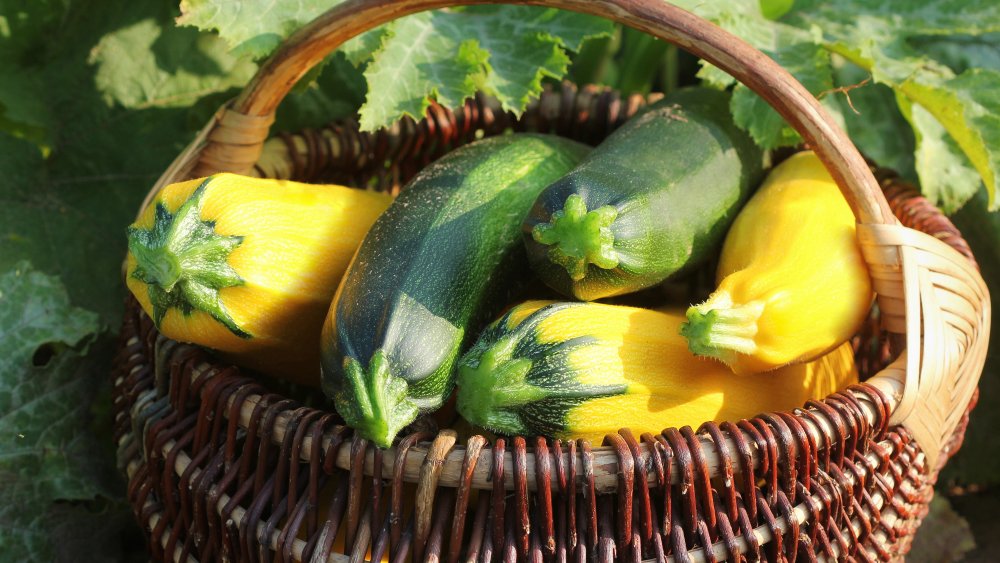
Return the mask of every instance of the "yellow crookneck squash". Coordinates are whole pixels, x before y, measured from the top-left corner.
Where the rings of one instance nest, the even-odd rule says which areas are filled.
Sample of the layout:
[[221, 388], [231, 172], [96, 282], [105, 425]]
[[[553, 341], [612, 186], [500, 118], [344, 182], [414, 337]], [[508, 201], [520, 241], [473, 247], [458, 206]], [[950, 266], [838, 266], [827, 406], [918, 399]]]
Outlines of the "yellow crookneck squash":
[[392, 200], [388, 195], [333, 185], [315, 185], [218, 173], [210, 177], [167, 185], [128, 230], [128, 255], [126, 261], [126, 284], [165, 337], [209, 347], [234, 363], [307, 385], [319, 386], [319, 336], [330, 301], [349, 262], [367, 231]]
[[774, 169], [735, 220], [726, 237], [717, 271], [717, 288], [704, 303], [690, 307], [681, 332], [687, 338], [691, 352], [723, 361], [737, 374], [755, 373], [817, 358], [852, 337], [868, 313], [873, 299], [870, 277], [856, 237], [856, 219], [836, 184], [813, 152], [796, 153]]

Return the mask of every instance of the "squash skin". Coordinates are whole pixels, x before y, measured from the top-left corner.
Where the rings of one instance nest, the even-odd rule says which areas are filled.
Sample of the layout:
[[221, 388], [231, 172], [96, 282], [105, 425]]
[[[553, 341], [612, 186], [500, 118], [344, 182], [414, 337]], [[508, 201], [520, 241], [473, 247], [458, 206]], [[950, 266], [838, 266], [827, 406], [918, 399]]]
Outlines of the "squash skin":
[[[230, 362], [316, 388], [320, 382], [318, 341], [327, 309], [346, 267], [369, 227], [391, 202], [389, 195], [332, 185], [316, 185], [227, 174], [167, 185], [129, 230], [131, 250], [126, 259], [126, 284], [164, 336], [213, 349]], [[200, 208], [192, 211], [190, 216], [210, 225], [216, 236], [240, 240], [227, 256], [210, 256], [205, 260], [217, 268], [230, 268], [235, 284], [217, 289], [218, 302], [226, 317], [222, 320], [199, 308], [173, 307], [158, 311], [154, 306], [155, 284], [138, 278], [136, 271], [144, 257], [137, 258], [142, 234], [154, 228], [157, 215], [175, 214], [198, 193]], [[172, 234], [175, 247], [184, 233]], [[192, 266], [187, 264], [184, 275], [191, 274]]]
[[550, 135], [518, 134], [484, 139], [459, 148], [422, 170], [376, 223], [357, 252], [330, 308], [322, 337], [323, 389], [347, 424], [380, 447], [389, 447], [399, 431], [422, 413], [434, 411], [449, 397], [454, 385], [453, 366], [467, 340], [508, 302], [510, 293], [531, 277], [519, 232], [521, 223], [541, 189], [570, 170], [590, 149], [582, 144]]
[[717, 271], [717, 288], [706, 302], [689, 308], [683, 331], [693, 352], [722, 360], [737, 374], [765, 371], [795, 362], [808, 362], [839, 346], [856, 332], [869, 312], [873, 298], [871, 280], [856, 237], [856, 220], [841, 192], [813, 152], [804, 152], [794, 155], [775, 168], [741, 212], [726, 237]]
[[501, 434], [542, 435], [557, 438], [598, 440], [627, 426], [635, 433], [656, 433], [667, 427], [697, 426], [707, 421], [737, 420], [765, 412], [795, 409], [811, 398], [821, 398], [858, 381], [851, 348], [847, 343], [814, 362], [789, 366], [774, 372], [736, 378], [723, 364], [692, 355], [677, 330], [685, 317], [681, 311], [660, 311], [596, 303], [529, 301], [517, 306], [489, 327], [459, 363], [457, 409], [470, 422]]
[[732, 219], [761, 179], [763, 155], [748, 135], [732, 124], [727, 93], [704, 88], [687, 88], [676, 91], [633, 117], [595, 148], [574, 170], [543, 191], [522, 226], [531, 267], [547, 285], [566, 296], [586, 301], [634, 292], [654, 285], [687, 268], [693, 267], [716, 252]]

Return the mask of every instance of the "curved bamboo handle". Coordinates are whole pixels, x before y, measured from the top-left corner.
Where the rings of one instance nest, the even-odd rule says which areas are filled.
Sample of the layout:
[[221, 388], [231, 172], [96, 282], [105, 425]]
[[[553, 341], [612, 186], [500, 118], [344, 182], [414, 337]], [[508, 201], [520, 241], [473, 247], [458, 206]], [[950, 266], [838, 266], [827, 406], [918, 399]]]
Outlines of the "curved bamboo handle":
[[859, 221], [863, 223], [893, 224], [897, 222], [868, 166], [842, 129], [836, 125], [815, 99], [802, 85], [770, 58], [735, 36], [701, 18], [661, 0], [349, 0], [327, 12], [294, 34], [261, 68], [234, 103], [233, 110], [251, 118], [270, 118], [278, 105], [302, 76], [347, 40], [391, 20], [425, 10], [461, 5], [496, 4], [501, 3], [534, 5], [571, 10], [606, 18], [640, 30], [677, 45], [723, 69], [766, 100], [796, 129], [816, 152], [840, 187]]

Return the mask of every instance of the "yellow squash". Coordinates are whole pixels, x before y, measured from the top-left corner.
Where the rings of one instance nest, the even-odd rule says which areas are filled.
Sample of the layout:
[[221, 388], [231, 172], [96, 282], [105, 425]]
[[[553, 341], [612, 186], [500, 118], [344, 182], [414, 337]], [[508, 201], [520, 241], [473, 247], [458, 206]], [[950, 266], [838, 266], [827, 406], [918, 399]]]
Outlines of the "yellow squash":
[[218, 173], [211, 177], [172, 184], [163, 189], [135, 223], [128, 228], [127, 286], [164, 335], [179, 341], [195, 343], [215, 350], [235, 363], [309, 385], [319, 386], [319, 337], [329, 303], [348, 264], [368, 229], [391, 202], [388, 195], [333, 185], [315, 185]]
[[821, 398], [858, 381], [850, 344], [843, 345], [817, 360], [747, 377], [735, 377], [724, 364], [692, 355], [678, 330], [685, 317], [681, 311], [668, 312], [596, 303], [529, 301], [516, 307], [486, 329], [459, 365], [457, 407], [461, 415], [472, 423], [502, 434], [542, 435], [567, 439], [582, 438], [597, 440], [626, 426], [634, 432], [658, 432], [667, 427], [697, 426], [707, 421], [740, 420], [760, 413], [798, 408], [811, 398]]
[[842, 194], [817, 157], [811, 151], [796, 154], [775, 168], [738, 216], [726, 237], [717, 272], [718, 287], [704, 303], [689, 308], [682, 332], [694, 353], [724, 361], [737, 375], [758, 372], [819, 357], [852, 337], [868, 313], [873, 297], [869, 274], [856, 238], [855, 218]]

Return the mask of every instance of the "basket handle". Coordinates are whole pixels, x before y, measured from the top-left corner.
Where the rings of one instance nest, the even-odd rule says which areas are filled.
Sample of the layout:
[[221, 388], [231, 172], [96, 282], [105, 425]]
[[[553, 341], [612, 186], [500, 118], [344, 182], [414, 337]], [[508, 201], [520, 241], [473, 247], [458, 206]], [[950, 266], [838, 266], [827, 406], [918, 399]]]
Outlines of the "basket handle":
[[240, 149], [258, 155], [275, 110], [299, 79], [347, 40], [389, 21], [421, 11], [454, 6], [503, 3], [536, 5], [570, 10], [603, 17], [640, 30], [672, 43], [721, 68], [762, 97], [792, 125], [815, 151], [841, 189], [860, 223], [897, 224], [896, 220], [867, 164], [847, 136], [803, 86], [774, 61], [742, 40], [701, 18], [661, 0], [349, 0], [330, 10], [294, 34], [261, 68], [234, 103], [230, 111], [243, 115], [235, 121], [241, 126], [255, 123], [264, 128], [264, 135], [253, 135], [251, 140], [260, 144], [254, 148], [247, 146], [247, 136], [216, 134], [208, 139], [209, 146], [202, 154], [202, 173], [214, 172], [205, 160], [212, 155], [224, 154], [220, 147], [210, 150], [213, 143], [225, 143], [227, 139], [240, 138]]

